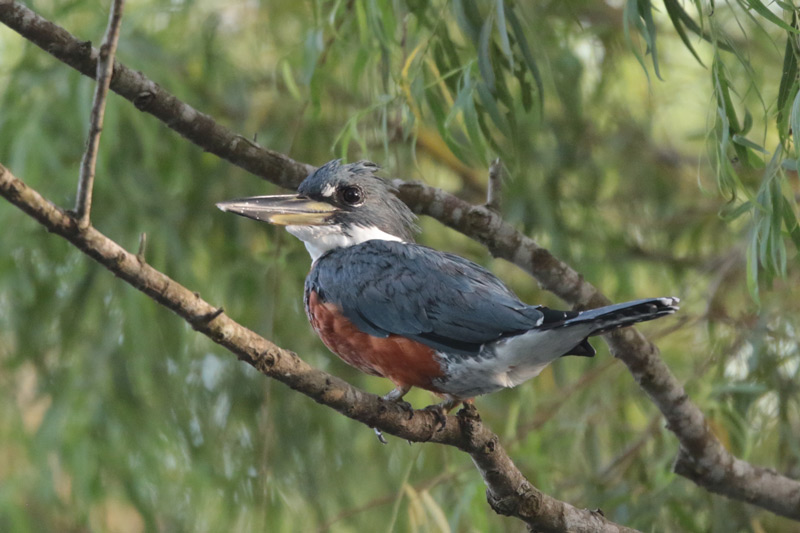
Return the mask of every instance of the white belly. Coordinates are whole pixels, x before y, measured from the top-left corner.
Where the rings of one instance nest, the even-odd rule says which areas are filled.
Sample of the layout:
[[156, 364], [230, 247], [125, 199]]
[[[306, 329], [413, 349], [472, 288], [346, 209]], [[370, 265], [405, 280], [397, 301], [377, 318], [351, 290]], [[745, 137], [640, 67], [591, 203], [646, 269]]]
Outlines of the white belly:
[[464, 399], [493, 392], [505, 388], [514, 387], [538, 375], [549, 363], [565, 354], [579, 344], [593, 330], [589, 324], [583, 327], [576, 325], [567, 329], [563, 328], [548, 330], [533, 330], [527, 333], [505, 339], [484, 346], [480, 355], [471, 357], [458, 355], [438, 354], [446, 376], [434, 383], [442, 391], [455, 397]]

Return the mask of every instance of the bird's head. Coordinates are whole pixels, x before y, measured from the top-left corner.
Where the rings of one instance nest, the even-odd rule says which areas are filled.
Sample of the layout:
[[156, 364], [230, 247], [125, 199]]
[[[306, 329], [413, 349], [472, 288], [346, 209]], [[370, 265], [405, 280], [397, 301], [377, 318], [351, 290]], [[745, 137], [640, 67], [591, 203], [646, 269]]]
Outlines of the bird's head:
[[379, 168], [376, 164], [366, 161], [342, 165], [339, 160], [332, 160], [314, 171], [299, 186], [296, 195], [258, 196], [216, 203], [221, 210], [258, 220], [286, 226], [288, 231], [305, 242], [306, 247], [314, 260], [330, 249], [349, 246], [376, 239], [412, 242], [416, 217], [406, 205], [395, 196], [393, 187], [386, 181], [374, 175]]

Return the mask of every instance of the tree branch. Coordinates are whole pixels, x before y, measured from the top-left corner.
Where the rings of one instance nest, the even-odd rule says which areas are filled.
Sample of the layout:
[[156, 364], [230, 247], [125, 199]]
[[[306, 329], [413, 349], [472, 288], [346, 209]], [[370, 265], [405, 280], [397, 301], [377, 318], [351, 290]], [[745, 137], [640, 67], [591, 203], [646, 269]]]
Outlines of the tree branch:
[[[800, 483], [770, 470], [751, 465], [732, 456], [710, 430], [702, 413], [689, 399], [680, 383], [660, 358], [658, 350], [633, 327], [605, 336], [614, 355], [625, 363], [635, 380], [662, 412], [681, 447], [675, 471], [705, 488], [731, 498], [749, 502], [789, 518], [800, 519]], [[399, 189], [399, 196], [418, 213], [428, 215], [485, 245], [494, 256], [506, 259], [530, 273], [544, 289], [552, 292], [577, 309], [608, 305], [610, 301], [571, 267], [502, 220], [500, 216], [484, 206], [473, 206], [445, 192], [423, 184], [395, 181]], [[151, 114], [200, 147], [278, 185], [293, 189], [314, 167], [262, 147], [218, 124], [211, 118], [179, 100], [143, 75], [117, 62], [110, 88], [132, 102], [139, 109]], [[0, 21], [62, 61], [90, 77], [95, 76], [97, 52], [89, 43], [81, 42], [63, 29], [16, 2], [0, 0]]]
[[[133, 70], [116, 61], [109, 88], [131, 102], [141, 111], [151, 114], [171, 128], [204, 150], [215, 154], [255, 174], [287, 188], [295, 188], [314, 167], [294, 161], [281, 153], [269, 150], [217, 123], [209, 116], [183, 102], [138, 71]], [[56, 58], [90, 78], [95, 78], [99, 53], [88, 41], [80, 41], [63, 28], [49, 21], [16, 1], [0, 0], [0, 21]]]
[[415, 442], [435, 442], [455, 447], [469, 454], [487, 485], [487, 500], [496, 512], [521, 519], [536, 531], [619, 532], [636, 531], [610, 522], [598, 512], [580, 509], [542, 493], [525, 478], [499, 443], [498, 437], [482, 424], [475, 411], [464, 409], [456, 416], [448, 416], [442, 428], [435, 413], [425, 410], [414, 411], [411, 417], [397, 404], [359, 390], [340, 379], [308, 365], [294, 353], [281, 348], [239, 324], [200, 297], [124, 249], [91, 226], [85, 226], [12, 175], [10, 171], [0, 164], [0, 195], [35, 219], [49, 231], [60, 235], [114, 274], [184, 319], [196, 330], [230, 351], [262, 373], [353, 419], [401, 438]]
[[79, 179], [76, 197], [75, 214], [81, 225], [88, 225], [91, 209], [93, 184], [95, 173], [100, 137], [103, 126], [105, 105], [113, 70], [114, 62], [120, 30], [124, 0], [113, 0], [106, 32], [99, 53], [96, 71], [96, 84], [90, 116], [90, 128], [86, 148], [81, 162]]

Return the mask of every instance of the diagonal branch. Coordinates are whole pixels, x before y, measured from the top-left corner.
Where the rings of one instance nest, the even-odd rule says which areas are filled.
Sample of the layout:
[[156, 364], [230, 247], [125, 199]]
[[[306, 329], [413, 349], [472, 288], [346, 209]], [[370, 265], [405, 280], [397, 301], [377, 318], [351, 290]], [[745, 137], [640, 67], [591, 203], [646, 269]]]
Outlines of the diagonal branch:
[[96, 71], [96, 84], [90, 116], [90, 129], [86, 148], [81, 162], [75, 209], [75, 215], [83, 226], [88, 225], [91, 209], [93, 184], [95, 173], [100, 137], [103, 125], [106, 100], [113, 71], [114, 62], [120, 30], [124, 0], [113, 0], [106, 32], [99, 53]]
[[[773, 471], [752, 465], [731, 455], [711, 431], [701, 411], [691, 401], [680, 383], [661, 359], [658, 350], [633, 327], [605, 336], [614, 355], [625, 363], [635, 380], [662, 412], [670, 430], [677, 436], [681, 447], [674, 470], [707, 489], [731, 498], [752, 503], [781, 515], [800, 520], [800, 483]], [[418, 183], [398, 182], [399, 196], [418, 213], [428, 215], [485, 245], [494, 256], [506, 259], [530, 273], [543, 288], [552, 292], [574, 307], [587, 308], [610, 304], [609, 299], [571, 267], [502, 220], [500, 216], [484, 206], [473, 206], [443, 191]], [[315, 167], [292, 160], [285, 155], [262, 147], [222, 126], [166, 91], [142, 74], [117, 63], [110, 88], [132, 102], [137, 108], [154, 116], [195, 144], [271, 182], [292, 189]], [[70, 66], [92, 78], [96, 69], [97, 51], [68, 32], [18, 3], [0, 0], [0, 21]]]
[[230, 351], [262, 373], [353, 419], [401, 438], [416, 442], [435, 442], [455, 447], [469, 454], [487, 485], [487, 499], [496, 512], [521, 519], [536, 531], [629, 532], [635, 531], [610, 522], [600, 512], [580, 509], [542, 493], [525, 478], [500, 444], [497, 436], [482, 424], [474, 411], [463, 410], [456, 416], [449, 416], [441, 429], [435, 413], [424, 410], [414, 411], [412, 416], [397, 404], [357, 389], [340, 379], [308, 365], [294, 353], [281, 348], [239, 324], [200, 297], [124, 249], [91, 226], [82, 226], [71, 216], [12, 175], [10, 171], [0, 164], [0, 195], [35, 219], [49, 231], [60, 235], [114, 274], [184, 319], [196, 330]]
[[[209, 116], [183, 102], [138, 71], [131, 69], [117, 61], [114, 66], [110, 89], [131, 102], [141, 111], [151, 114], [168, 126], [204, 150], [215, 154], [253, 173], [286, 188], [295, 188], [314, 167], [295, 161], [281, 153], [269, 150], [217, 123]], [[81, 41], [64, 29], [42, 17], [27, 7], [17, 2], [6, 0], [0, 0], [0, 21], [58, 59], [90, 78], [96, 77], [98, 51], [89, 42]]]

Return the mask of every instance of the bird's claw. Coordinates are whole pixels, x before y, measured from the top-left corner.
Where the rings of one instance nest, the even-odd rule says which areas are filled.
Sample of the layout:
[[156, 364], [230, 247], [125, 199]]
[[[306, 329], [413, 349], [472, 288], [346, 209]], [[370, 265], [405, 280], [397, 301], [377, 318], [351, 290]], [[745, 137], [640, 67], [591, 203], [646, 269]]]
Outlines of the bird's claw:
[[474, 404], [470, 401], [464, 401], [461, 408], [458, 412], [456, 416], [475, 420], [480, 421], [481, 419], [480, 415]]
[[398, 387], [382, 397], [383, 400], [391, 402], [397, 405], [408, 414], [408, 419], [413, 418], [414, 409], [410, 403], [402, 399], [409, 389], [408, 387]]
[[400, 400], [395, 402], [398, 406], [408, 414], [408, 419], [410, 420], [412, 419], [414, 414], [414, 410], [412, 406], [409, 402]]
[[434, 416], [436, 420], [436, 425], [437, 427], [436, 432], [442, 431], [446, 426], [447, 418], [446, 411], [446, 407], [441, 404], [435, 404], [427, 407], [423, 410], [431, 412]]
[[388, 442], [383, 435], [380, 429], [376, 428], [373, 428], [374, 431], [376, 436], [381, 444], [387, 444]]

